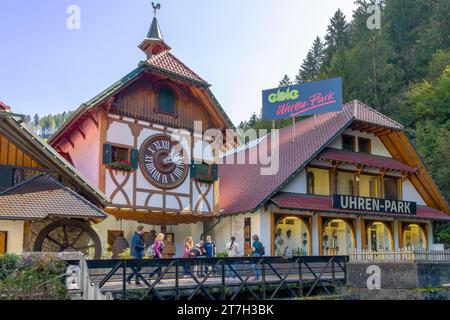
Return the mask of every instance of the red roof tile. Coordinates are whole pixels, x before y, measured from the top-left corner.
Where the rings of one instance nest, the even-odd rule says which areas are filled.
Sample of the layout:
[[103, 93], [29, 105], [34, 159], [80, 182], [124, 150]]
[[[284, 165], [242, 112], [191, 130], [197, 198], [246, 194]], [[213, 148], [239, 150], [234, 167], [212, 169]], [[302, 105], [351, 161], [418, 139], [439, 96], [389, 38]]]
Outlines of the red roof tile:
[[401, 162], [391, 158], [368, 154], [354, 152], [343, 150], [336, 149], [332, 148], [326, 148], [323, 152], [319, 154], [317, 158], [323, 160], [331, 160], [353, 164], [362, 165], [371, 167], [376, 168], [382, 168], [399, 171], [414, 172], [417, 170]]
[[207, 84], [205, 80], [204, 80], [168, 51], [164, 51], [160, 53], [154, 55], [149, 59], [143, 62], [145, 63], [143, 64], [165, 71], [175, 74], [184, 78], [205, 84]]
[[5, 104], [4, 102], [0, 101], [0, 111], [9, 112], [11, 111], [11, 107]]
[[[333, 208], [332, 197], [326, 196], [318, 196], [284, 192], [280, 192], [270, 200], [278, 207], [283, 209], [302, 210], [333, 212], [343, 214], [358, 214], [358, 212], [354, 212], [343, 210]], [[392, 214], [376, 212], [364, 212], [363, 215], [394, 217], [402, 217], [437, 220], [450, 220], [450, 215], [436, 209], [430, 207], [417, 205], [417, 215], [396, 214]]]
[[66, 217], [95, 218], [99, 219], [106, 218], [106, 214], [100, 209], [69, 188], [63, 185], [47, 174], [42, 174], [28, 180], [5, 191], [0, 194], [0, 219], [9, 219], [28, 220], [43, 219], [49, 217]]
[[[404, 129], [401, 125], [360, 102], [356, 101], [345, 104], [342, 111], [317, 115], [316, 120], [312, 117], [296, 123], [295, 133], [296, 131], [295, 141], [291, 143], [292, 126], [281, 129], [279, 133], [279, 171], [273, 175], [261, 175], [261, 169], [266, 166], [262, 164], [221, 164], [219, 168], [220, 194], [219, 205], [224, 215], [254, 211], [283, 187], [296, 173], [317, 156], [334, 138], [348, 127], [352, 121], [356, 120], [398, 130]], [[227, 157], [224, 163], [228, 163], [229, 158], [237, 156], [235, 154]], [[270, 135], [267, 139], [270, 152]], [[242, 152], [249, 153], [248, 149]]]

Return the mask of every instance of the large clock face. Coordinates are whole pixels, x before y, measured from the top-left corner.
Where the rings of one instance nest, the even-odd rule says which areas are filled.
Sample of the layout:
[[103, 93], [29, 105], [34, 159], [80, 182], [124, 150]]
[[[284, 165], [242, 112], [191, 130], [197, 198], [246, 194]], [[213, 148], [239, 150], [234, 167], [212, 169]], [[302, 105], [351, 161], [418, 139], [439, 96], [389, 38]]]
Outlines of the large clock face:
[[152, 136], [144, 142], [140, 151], [140, 164], [141, 170], [146, 178], [154, 185], [160, 188], [167, 189], [172, 189], [180, 185], [185, 179], [189, 169], [189, 167], [185, 162], [186, 153], [179, 143], [172, 141], [170, 137], [165, 135]]

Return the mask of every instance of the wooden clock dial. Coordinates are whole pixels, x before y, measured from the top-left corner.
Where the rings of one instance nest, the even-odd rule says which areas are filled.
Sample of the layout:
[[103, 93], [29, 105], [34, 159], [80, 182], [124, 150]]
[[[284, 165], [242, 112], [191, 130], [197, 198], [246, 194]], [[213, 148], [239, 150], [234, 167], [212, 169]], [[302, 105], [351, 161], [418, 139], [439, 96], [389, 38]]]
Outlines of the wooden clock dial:
[[186, 152], [177, 141], [172, 141], [171, 136], [162, 135], [158, 135], [148, 138], [143, 144], [140, 151], [140, 167], [142, 172], [149, 182], [158, 187], [164, 189], [173, 189], [180, 185], [186, 178], [189, 168], [188, 164], [186, 163]]

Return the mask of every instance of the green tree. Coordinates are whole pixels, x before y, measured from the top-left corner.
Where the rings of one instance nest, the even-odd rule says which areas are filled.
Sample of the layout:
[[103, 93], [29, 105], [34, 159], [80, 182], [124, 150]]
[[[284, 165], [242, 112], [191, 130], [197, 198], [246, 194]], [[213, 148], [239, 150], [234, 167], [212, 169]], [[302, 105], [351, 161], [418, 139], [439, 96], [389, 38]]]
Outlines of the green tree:
[[291, 81], [289, 76], [286, 74], [280, 81], [278, 87], [282, 87], [291, 85], [292, 83], [292, 81]]
[[325, 58], [327, 62], [331, 61], [332, 57], [338, 50], [343, 49], [349, 44], [350, 35], [349, 30], [349, 26], [346, 20], [346, 18], [342, 11], [338, 9], [330, 20], [330, 23], [327, 28], [327, 32], [325, 36], [325, 40], [326, 48], [325, 52], [327, 57]]
[[319, 37], [317, 36], [314, 41], [312, 47], [309, 51], [301, 66], [298, 74], [296, 77], [296, 82], [301, 83], [309, 81], [313, 81], [318, 79], [324, 61], [325, 55], [324, 45]]

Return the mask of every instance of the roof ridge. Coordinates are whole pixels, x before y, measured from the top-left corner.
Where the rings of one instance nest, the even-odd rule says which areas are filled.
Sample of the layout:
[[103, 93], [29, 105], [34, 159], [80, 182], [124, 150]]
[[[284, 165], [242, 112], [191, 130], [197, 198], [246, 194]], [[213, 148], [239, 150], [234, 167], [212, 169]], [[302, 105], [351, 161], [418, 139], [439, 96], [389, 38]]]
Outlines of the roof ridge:
[[[193, 79], [189, 76], [190, 79], [198, 82], [202, 82], [205, 84], [209, 85], [209, 83], [201, 77], [184, 63], [178, 58], [173, 54], [169, 51], [167, 50], [159, 53], [153, 56], [149, 59], [143, 60], [145, 61], [150, 64], [151, 64], [152, 59], [156, 60], [161, 57], [168, 55], [175, 60], [179, 64], [190, 72], [196, 77], [199, 79]], [[171, 72], [171, 71], [161, 67], [158, 67], [159, 69]]]
[[[399, 126], [399, 127], [404, 128], [404, 126], [391, 118], [387, 116], [375, 109], [371, 107], [357, 99], [355, 99], [352, 101], [355, 105], [355, 107], [360, 106], [370, 110], [383, 118], [392, 122]], [[355, 116], [356, 118], [356, 115]]]
[[33, 177], [27, 180], [21, 182], [13, 186], [12, 186], [1, 192], [0, 193], [0, 197], [3, 196], [10, 191], [21, 187], [23, 185], [31, 181], [35, 180], [40, 177], [44, 175], [46, 175], [46, 173], [40, 173], [40, 174]]

